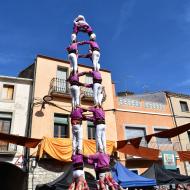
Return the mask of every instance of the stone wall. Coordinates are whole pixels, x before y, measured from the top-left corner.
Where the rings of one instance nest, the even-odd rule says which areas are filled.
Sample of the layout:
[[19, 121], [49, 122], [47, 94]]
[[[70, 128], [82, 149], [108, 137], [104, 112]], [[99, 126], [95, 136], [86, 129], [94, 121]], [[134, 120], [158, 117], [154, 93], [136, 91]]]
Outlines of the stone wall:
[[[44, 159], [38, 162], [35, 168], [31, 166], [32, 162], [32, 158], [30, 161], [30, 168], [28, 180], [28, 190], [35, 190], [36, 186], [39, 184], [45, 184], [53, 181], [70, 169], [71, 169], [71, 163], [65, 163], [50, 159]], [[85, 168], [85, 171], [89, 172], [91, 174], [95, 177], [95, 173], [92, 166], [87, 165]]]
[[28, 181], [28, 190], [35, 190], [37, 184], [45, 184], [55, 180], [67, 170], [71, 167], [71, 164], [69, 163], [64, 163], [53, 160], [50, 160], [46, 159], [42, 160], [37, 163], [36, 167], [32, 166], [32, 158], [30, 161], [30, 167]]

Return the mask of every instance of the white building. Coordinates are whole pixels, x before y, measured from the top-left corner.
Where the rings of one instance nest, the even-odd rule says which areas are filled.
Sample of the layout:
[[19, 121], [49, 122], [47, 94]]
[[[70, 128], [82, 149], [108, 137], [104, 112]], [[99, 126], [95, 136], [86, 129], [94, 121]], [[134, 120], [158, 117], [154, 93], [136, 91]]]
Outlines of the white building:
[[[0, 76], [0, 132], [11, 134], [13, 134], [23, 136], [27, 136], [28, 133], [28, 129], [30, 101], [32, 92], [32, 79], [28, 79], [15, 77], [4, 76]], [[24, 156], [25, 148], [21, 146], [16, 145], [1, 141], [0, 142], [0, 161], [8, 161], [22, 167], [22, 157]]]

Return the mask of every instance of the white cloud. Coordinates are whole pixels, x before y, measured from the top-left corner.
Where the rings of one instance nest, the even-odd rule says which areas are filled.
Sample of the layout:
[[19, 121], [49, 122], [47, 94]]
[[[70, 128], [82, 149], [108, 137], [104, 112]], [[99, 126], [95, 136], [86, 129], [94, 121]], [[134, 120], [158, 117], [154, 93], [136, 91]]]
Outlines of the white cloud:
[[119, 37], [123, 30], [127, 20], [128, 19], [131, 17], [134, 7], [136, 3], [136, 0], [125, 0], [127, 1], [123, 4], [119, 14], [118, 25], [116, 28], [115, 33], [113, 37], [113, 40], [115, 40]]

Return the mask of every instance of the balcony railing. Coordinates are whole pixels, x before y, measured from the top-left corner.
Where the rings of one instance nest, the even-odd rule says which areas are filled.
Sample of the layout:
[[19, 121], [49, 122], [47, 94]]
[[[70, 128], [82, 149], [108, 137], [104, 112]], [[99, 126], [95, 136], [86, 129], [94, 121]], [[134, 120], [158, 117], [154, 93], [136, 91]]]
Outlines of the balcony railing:
[[81, 87], [81, 99], [89, 100], [93, 100], [93, 90], [91, 88]]
[[[50, 87], [49, 94], [53, 96], [62, 96], [69, 97], [71, 96], [70, 92], [69, 83], [64, 79], [57, 78], [53, 78], [50, 83]], [[81, 98], [84, 99], [93, 100], [93, 90], [91, 88], [81, 87]]]
[[50, 94], [55, 93], [66, 94], [70, 94], [70, 92], [68, 86], [68, 82], [67, 84], [66, 80], [58, 78], [53, 78], [50, 83]]

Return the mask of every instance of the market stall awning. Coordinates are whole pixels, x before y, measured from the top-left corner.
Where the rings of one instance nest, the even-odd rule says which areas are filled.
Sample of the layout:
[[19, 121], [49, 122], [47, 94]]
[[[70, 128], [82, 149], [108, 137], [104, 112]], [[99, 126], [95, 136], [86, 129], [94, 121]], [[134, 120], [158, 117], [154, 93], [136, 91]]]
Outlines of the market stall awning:
[[121, 163], [117, 162], [114, 166], [112, 170], [112, 174], [114, 179], [124, 188], [129, 187], [138, 187], [151, 186], [155, 186], [156, 184], [156, 180], [140, 176], [131, 171], [124, 167]]
[[160, 165], [154, 163], [153, 165], [142, 174], [141, 175], [141, 176], [155, 179], [158, 186], [159, 185], [176, 184], [186, 183], [190, 183], [190, 176], [187, 176], [179, 174], [174, 171], [169, 170], [165, 169]]

